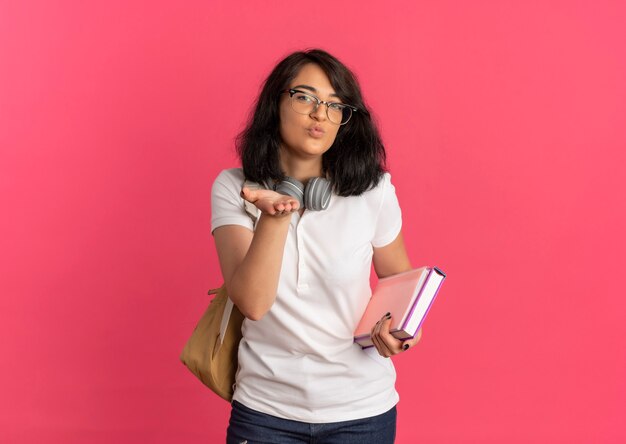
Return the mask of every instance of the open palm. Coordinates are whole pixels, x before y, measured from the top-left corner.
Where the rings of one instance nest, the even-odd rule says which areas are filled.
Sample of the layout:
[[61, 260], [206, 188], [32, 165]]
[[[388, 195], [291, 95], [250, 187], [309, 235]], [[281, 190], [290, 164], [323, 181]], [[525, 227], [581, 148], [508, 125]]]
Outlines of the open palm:
[[242, 197], [249, 202], [253, 204], [264, 213], [273, 216], [289, 214], [298, 210], [299, 208], [299, 202], [291, 196], [281, 194], [271, 190], [260, 189], [256, 190], [252, 190], [245, 186], [242, 190]]

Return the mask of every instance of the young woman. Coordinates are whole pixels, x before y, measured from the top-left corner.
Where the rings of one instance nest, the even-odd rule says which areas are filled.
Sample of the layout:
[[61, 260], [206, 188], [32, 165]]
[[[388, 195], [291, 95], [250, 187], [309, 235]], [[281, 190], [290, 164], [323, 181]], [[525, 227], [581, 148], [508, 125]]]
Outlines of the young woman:
[[[236, 143], [243, 168], [224, 170], [215, 180], [212, 191], [212, 228], [224, 281], [231, 299], [245, 316], [239, 350], [239, 365], [227, 439], [227, 443], [392, 443], [395, 437], [397, 392], [394, 387], [395, 371], [389, 357], [413, 347], [421, 336], [402, 342], [389, 334], [390, 318], [384, 313], [372, 330], [375, 348], [363, 350], [353, 342], [353, 333], [371, 295], [369, 279], [372, 262], [379, 278], [411, 270], [401, 232], [401, 212], [389, 174], [385, 170], [385, 151], [353, 73], [337, 59], [323, 50], [316, 49], [291, 54], [277, 65], [266, 80], [250, 120]], [[255, 205], [259, 212], [256, 224], [244, 212], [242, 198]], [[244, 186], [244, 180], [263, 185], [265, 189]]]

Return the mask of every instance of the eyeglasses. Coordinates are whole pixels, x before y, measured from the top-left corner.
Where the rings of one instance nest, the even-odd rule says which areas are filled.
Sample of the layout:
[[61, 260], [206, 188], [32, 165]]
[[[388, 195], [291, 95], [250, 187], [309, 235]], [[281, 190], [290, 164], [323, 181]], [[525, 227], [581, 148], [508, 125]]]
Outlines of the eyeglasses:
[[326, 105], [326, 113], [330, 122], [339, 125], [344, 125], [350, 120], [352, 113], [358, 111], [358, 108], [350, 105], [334, 102], [323, 101], [313, 95], [294, 89], [287, 89], [280, 93], [290, 93], [290, 101], [292, 109], [297, 113], [306, 115], [316, 112], [318, 107], [322, 104]]

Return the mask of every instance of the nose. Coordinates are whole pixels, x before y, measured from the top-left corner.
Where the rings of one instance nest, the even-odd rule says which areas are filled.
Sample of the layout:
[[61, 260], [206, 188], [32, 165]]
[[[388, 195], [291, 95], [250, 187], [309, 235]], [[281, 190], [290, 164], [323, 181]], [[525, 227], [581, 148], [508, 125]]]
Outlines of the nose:
[[310, 116], [316, 120], [320, 121], [321, 120], [325, 120], [327, 116], [326, 115], [326, 104], [324, 103], [319, 103], [313, 110], [310, 114]]

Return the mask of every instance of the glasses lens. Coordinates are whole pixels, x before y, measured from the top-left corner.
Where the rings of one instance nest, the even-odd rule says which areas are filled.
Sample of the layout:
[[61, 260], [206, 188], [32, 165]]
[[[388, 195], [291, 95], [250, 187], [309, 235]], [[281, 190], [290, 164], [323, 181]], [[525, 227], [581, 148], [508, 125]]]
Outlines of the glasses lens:
[[328, 107], [327, 114], [330, 121], [336, 124], [345, 124], [350, 119], [352, 112], [351, 108], [347, 106], [339, 104], [332, 104]]
[[312, 96], [299, 92], [295, 92], [291, 97], [291, 103], [293, 110], [301, 114], [310, 114], [314, 109], [317, 103], [317, 102]]

